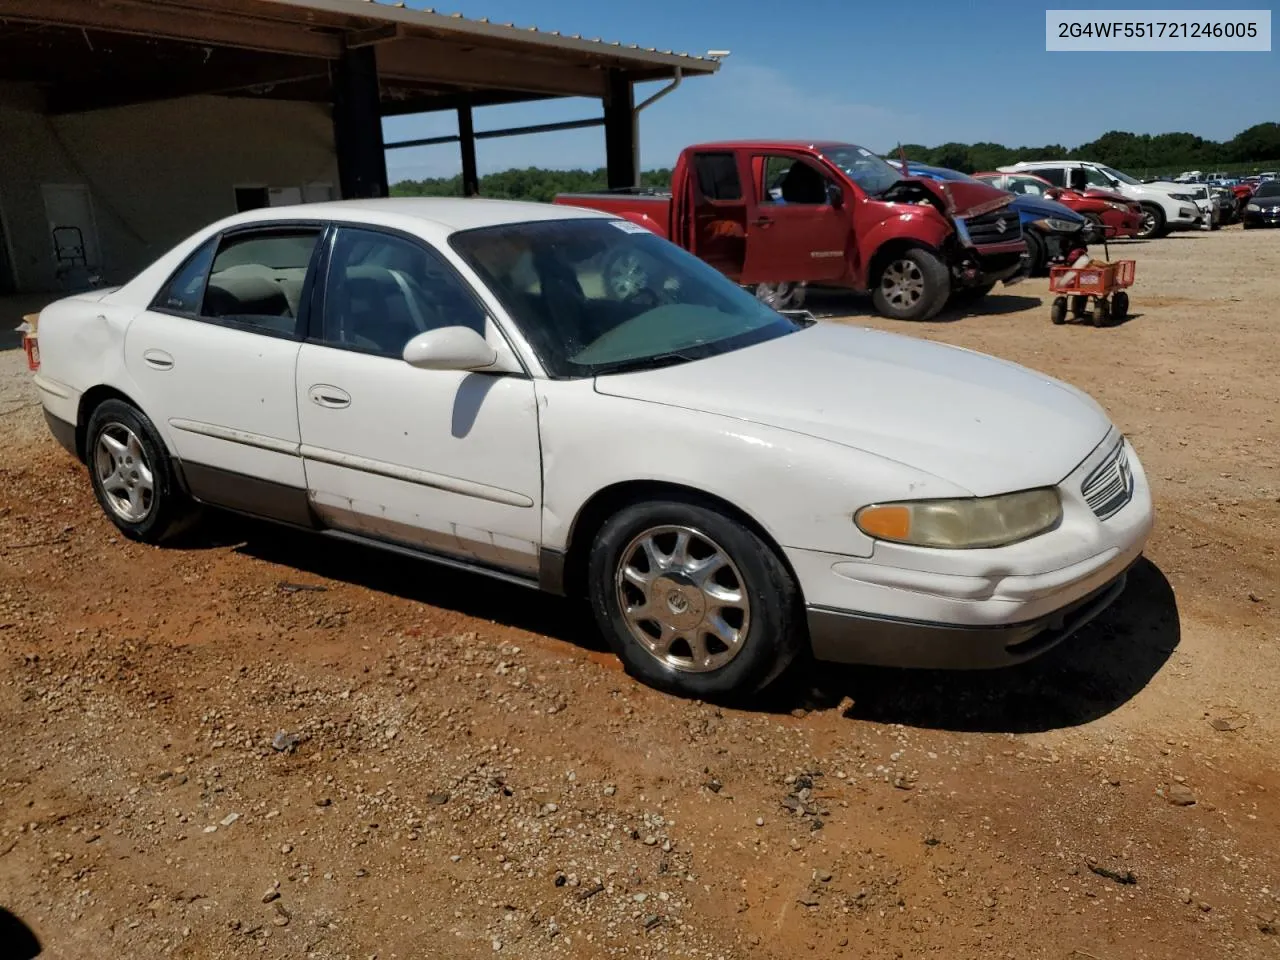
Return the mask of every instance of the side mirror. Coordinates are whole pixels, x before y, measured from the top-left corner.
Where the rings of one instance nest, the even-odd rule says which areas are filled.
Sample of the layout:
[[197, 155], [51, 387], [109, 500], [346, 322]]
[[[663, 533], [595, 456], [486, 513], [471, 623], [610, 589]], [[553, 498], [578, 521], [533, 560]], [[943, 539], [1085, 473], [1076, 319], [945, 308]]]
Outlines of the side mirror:
[[826, 194], [828, 204], [835, 209], [841, 209], [844, 204], [844, 193], [842, 189], [838, 184], [828, 181], [826, 185]]
[[402, 355], [405, 362], [414, 367], [422, 369], [451, 370], [476, 370], [491, 366], [497, 359], [497, 352], [480, 334], [468, 327], [450, 326], [427, 331], [414, 336], [405, 346]]

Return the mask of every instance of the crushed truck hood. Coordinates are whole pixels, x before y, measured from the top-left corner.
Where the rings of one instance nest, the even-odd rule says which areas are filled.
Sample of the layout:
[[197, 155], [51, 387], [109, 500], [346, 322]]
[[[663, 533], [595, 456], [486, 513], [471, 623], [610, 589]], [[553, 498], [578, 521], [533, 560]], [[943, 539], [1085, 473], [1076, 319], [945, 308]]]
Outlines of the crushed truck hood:
[[811, 436], [903, 463], [983, 496], [1054, 484], [1070, 473], [1105, 437], [1112, 426], [1105, 412], [1087, 395], [1046, 375], [982, 354], [917, 339], [821, 321], [804, 330], [740, 350], [676, 366], [596, 378], [596, 390], [603, 394], [704, 412]]

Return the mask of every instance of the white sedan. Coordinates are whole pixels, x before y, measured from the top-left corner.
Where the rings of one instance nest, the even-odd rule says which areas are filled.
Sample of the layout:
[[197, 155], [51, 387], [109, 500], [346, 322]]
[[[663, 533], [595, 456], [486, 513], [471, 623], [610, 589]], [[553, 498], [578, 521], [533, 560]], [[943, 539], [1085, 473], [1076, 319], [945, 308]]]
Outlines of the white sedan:
[[[819, 659], [902, 666], [989, 667], [1023, 661], [1060, 641], [1117, 597], [1151, 530], [1153, 510], [1147, 480], [1133, 450], [1094, 401], [1071, 386], [995, 358], [911, 338], [777, 314], [693, 256], [622, 219], [568, 207], [476, 200], [381, 199], [251, 211], [204, 228], [120, 288], [61, 299], [40, 314], [37, 385], [52, 434], [86, 464], [99, 504], [123, 533], [155, 543], [207, 504], [589, 600], [600, 629], [634, 676], [663, 689], [700, 697], [752, 694], [807, 648]], [[646, 284], [616, 299], [600, 271], [624, 252], [645, 264]]]

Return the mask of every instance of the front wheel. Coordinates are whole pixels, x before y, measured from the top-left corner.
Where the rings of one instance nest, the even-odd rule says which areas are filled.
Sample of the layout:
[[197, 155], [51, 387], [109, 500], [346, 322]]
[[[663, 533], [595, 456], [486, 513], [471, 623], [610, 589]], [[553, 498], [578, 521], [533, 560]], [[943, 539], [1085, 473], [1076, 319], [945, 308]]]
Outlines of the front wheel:
[[680, 695], [708, 699], [747, 695], [761, 690], [782, 673], [801, 648], [803, 615], [798, 587], [775, 551], [750, 529], [714, 509], [694, 502], [674, 500], [636, 503], [611, 516], [596, 536], [588, 562], [589, 599], [598, 625], [629, 673], [648, 685]]
[[1135, 237], [1139, 239], [1154, 239], [1162, 237], [1168, 233], [1167, 223], [1164, 211], [1156, 204], [1142, 204], [1142, 223]]
[[1045, 244], [1035, 232], [1029, 230], [1024, 232], [1024, 241], [1026, 245], [1029, 264], [1029, 275], [1034, 276], [1043, 276], [1047, 271], [1047, 253]]
[[889, 260], [880, 274], [873, 292], [873, 303], [880, 315], [899, 320], [929, 320], [943, 309], [951, 292], [950, 274], [946, 266], [934, 253], [921, 249], [909, 249]]
[[178, 484], [169, 456], [152, 423], [142, 412], [122, 400], [111, 399], [103, 402], [91, 413], [86, 432], [86, 458], [95, 495], [102, 509], [121, 532], [132, 539], [154, 544], [160, 542], [195, 516], [196, 508]]

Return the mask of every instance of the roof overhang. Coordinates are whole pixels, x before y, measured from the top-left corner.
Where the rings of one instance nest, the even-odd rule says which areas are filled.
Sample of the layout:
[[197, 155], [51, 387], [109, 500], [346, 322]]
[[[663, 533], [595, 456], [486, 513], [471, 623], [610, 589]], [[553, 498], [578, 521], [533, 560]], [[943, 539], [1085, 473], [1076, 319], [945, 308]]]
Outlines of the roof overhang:
[[375, 47], [384, 112], [397, 113], [568, 96], [604, 97], [612, 71], [638, 82], [715, 73], [719, 65], [716, 59], [480, 20], [364, 0], [4, 0], [0, 5], [0, 80], [34, 81], [44, 89], [50, 112], [79, 111], [196, 94], [209, 94], [329, 102], [331, 65], [351, 48]]

